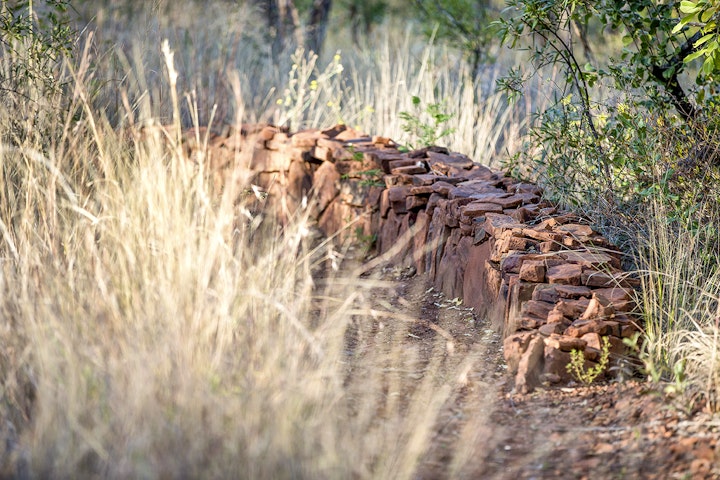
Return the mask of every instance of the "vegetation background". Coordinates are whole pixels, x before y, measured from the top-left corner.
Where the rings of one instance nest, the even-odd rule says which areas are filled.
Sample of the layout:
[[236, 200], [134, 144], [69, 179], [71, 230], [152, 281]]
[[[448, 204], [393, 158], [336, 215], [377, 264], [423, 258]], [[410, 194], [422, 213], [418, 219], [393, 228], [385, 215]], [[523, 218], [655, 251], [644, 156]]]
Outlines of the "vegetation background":
[[[371, 378], [352, 394], [353, 413], [349, 415], [344, 365], [347, 330], [370, 330], [368, 292], [376, 283], [356, 278], [335, 281], [349, 291], [325, 290], [312, 275], [343, 253], [329, 243], [313, 244], [307, 219], [301, 215], [280, 235], [271, 221], [234, 202], [243, 185], [214, 202], [213, 186], [191, 170], [180, 152], [158, 137], [129, 135], [150, 124], [184, 126], [264, 120], [295, 129], [344, 123], [406, 143], [439, 142], [480, 162], [540, 182], [553, 200], [584, 213], [630, 254], [628, 261], [643, 281], [638, 305], [647, 329], [634, 345], [652, 381], [664, 381], [687, 400], [720, 409], [720, 288], [718, 231], [717, 84], [718, 57], [717, 2], [709, 0], [675, 2], [491, 1], [235, 1], [6, 1], [0, 7], [0, 417], [4, 441], [0, 453], [0, 476], [73, 478], [94, 477], [402, 478], [412, 476], [451, 376], [430, 376], [412, 393], [410, 407], [386, 401], [391, 423], [372, 423], [381, 386]], [[399, 346], [380, 353], [361, 345], [358, 351], [400, 359]]]

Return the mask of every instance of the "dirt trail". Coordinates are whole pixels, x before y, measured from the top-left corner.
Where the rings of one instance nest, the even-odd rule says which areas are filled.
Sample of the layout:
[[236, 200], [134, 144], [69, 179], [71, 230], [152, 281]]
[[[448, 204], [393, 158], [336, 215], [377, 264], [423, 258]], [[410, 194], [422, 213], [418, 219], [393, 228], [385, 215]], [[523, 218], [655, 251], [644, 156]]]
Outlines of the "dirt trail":
[[[514, 395], [502, 356], [502, 339], [495, 328], [456, 299], [448, 299], [433, 289], [427, 275], [414, 275], [413, 271], [386, 268], [380, 275], [383, 280], [394, 282], [394, 288], [381, 288], [374, 292], [372, 302], [379, 307], [397, 311], [397, 319], [380, 318], [370, 331], [357, 330], [349, 340], [350, 357], [347, 384], [351, 400], [353, 389], [365, 389], [374, 374], [382, 386], [375, 422], [391, 422], [398, 412], [410, 411], [428, 395], [427, 389], [446, 390], [436, 396], [441, 402], [430, 428], [430, 445], [421, 454], [415, 479], [467, 478], [497, 479], [588, 478], [720, 478], [720, 419], [684, 406], [638, 380], [599, 385], [541, 389], [530, 395]], [[367, 351], [356, 351], [358, 345], [366, 345]], [[443, 334], [452, 337], [451, 348]], [[371, 348], [385, 353], [371, 354]], [[357, 341], [363, 334], [368, 342]]]

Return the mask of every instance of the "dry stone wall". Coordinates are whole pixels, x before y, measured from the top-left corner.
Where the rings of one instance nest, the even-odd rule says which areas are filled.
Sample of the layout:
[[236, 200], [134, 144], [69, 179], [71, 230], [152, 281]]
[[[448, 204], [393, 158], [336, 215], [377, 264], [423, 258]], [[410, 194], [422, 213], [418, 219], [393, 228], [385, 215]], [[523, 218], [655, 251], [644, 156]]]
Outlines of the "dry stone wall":
[[220, 184], [239, 178], [250, 181], [267, 194], [267, 204], [282, 218], [288, 218], [306, 201], [322, 233], [346, 240], [375, 238], [378, 254], [393, 253], [391, 261], [430, 275], [436, 288], [474, 308], [478, 315], [491, 318], [504, 332], [504, 355], [518, 390], [526, 392], [543, 383], [561, 383], [571, 380], [566, 368], [572, 349], [583, 350], [587, 368], [599, 360], [604, 340], [616, 361], [626, 354], [622, 339], [630, 337], [639, 329], [632, 316], [635, 281], [621, 270], [621, 253], [577, 215], [561, 211], [542, 198], [542, 190], [534, 184], [524, 183], [484, 167], [466, 156], [437, 146], [403, 153], [390, 138], [364, 135], [342, 125], [325, 130], [309, 130], [293, 133], [270, 125], [244, 125], [239, 130], [228, 126], [217, 132], [187, 131], [185, 148], [192, 159], [202, 155]]

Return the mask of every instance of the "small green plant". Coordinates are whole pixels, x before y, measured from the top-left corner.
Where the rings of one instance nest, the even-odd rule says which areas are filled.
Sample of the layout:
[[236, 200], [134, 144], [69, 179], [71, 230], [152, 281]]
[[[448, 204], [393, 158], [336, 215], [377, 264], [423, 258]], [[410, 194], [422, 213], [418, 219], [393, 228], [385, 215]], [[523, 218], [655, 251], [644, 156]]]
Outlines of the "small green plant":
[[409, 135], [412, 143], [408, 142], [408, 148], [413, 149], [419, 146], [421, 147], [435, 145], [437, 141], [454, 133], [455, 128], [450, 128], [445, 125], [455, 116], [445, 112], [443, 103], [433, 103], [429, 104], [423, 109], [421, 105], [423, 101], [418, 97], [413, 95], [412, 100], [414, 111], [410, 112], [403, 111], [398, 114], [403, 123], [401, 129]]
[[567, 371], [577, 380], [582, 383], [588, 385], [592, 383], [600, 374], [604, 372], [608, 365], [609, 359], [609, 342], [607, 337], [603, 337], [602, 347], [599, 362], [594, 366], [588, 369], [585, 366], [585, 356], [582, 350], [577, 349], [571, 350], [571, 361], [566, 367]]

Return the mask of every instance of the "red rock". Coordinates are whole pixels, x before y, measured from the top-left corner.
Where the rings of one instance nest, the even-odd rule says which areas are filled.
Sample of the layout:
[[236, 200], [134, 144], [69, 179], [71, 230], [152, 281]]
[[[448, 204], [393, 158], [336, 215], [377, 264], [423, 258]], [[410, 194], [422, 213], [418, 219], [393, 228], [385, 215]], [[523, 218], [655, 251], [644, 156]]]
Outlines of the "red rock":
[[553, 334], [543, 340], [546, 345], [561, 351], [569, 352], [573, 350], [584, 350], [588, 342], [580, 338], [564, 335]]
[[413, 186], [410, 190], [410, 195], [423, 195], [428, 196], [433, 193], [433, 191], [432, 186], [427, 185], [429, 186]]
[[632, 299], [632, 290], [620, 287], [611, 287], [613, 288], [598, 289], [592, 290], [595, 294], [604, 298], [607, 299], [609, 304], [612, 305], [616, 312], [630, 312], [634, 307], [634, 303]]
[[571, 380], [572, 376], [567, 371], [566, 365], [568, 365], [571, 359], [570, 353], [561, 351], [561, 350], [546, 345], [544, 349], [544, 373], [546, 378], [549, 377], [555, 379], [554, 383], [567, 382]]
[[462, 155], [458, 154], [449, 155], [430, 151], [427, 152], [428, 163], [433, 171], [444, 173], [446, 173], [453, 167], [459, 169], [470, 169], [473, 165], [472, 160]]
[[462, 210], [462, 215], [463, 215], [472, 219], [483, 215], [488, 212], [502, 213], [502, 209], [499, 205], [492, 203], [486, 203], [477, 201], [473, 201], [465, 206]]
[[565, 327], [559, 322], [551, 322], [543, 325], [539, 326], [538, 330], [541, 334], [545, 336], [549, 336], [553, 334], [560, 334], [564, 331]]
[[445, 181], [439, 181], [433, 184], [433, 192], [437, 193], [445, 197], [447, 197], [451, 189], [455, 188], [453, 185]]
[[530, 341], [526, 350], [520, 359], [516, 376], [515, 387], [517, 391], [524, 394], [532, 392], [535, 388], [541, 384], [540, 376], [544, 368], [544, 359], [545, 347], [543, 339], [538, 335]]
[[391, 169], [391, 174], [406, 174], [410, 175], [419, 174], [423, 174], [427, 172], [424, 166], [418, 165], [412, 165], [410, 166], [405, 166]]
[[[588, 237], [594, 233], [593, 229], [589, 225], [571, 224], [565, 224], [557, 227], [555, 230], [561, 232], [567, 233], [573, 236], [578, 238], [583, 237]], [[558, 217], [555, 221], [559, 222]]]
[[546, 276], [549, 283], [554, 284], [581, 285], [582, 269], [581, 265], [569, 264], [564, 264], [551, 267], [547, 270]]
[[316, 203], [318, 211], [322, 212], [339, 193], [338, 183], [340, 182], [340, 175], [335, 168], [333, 164], [327, 162], [320, 165], [313, 175], [313, 186], [316, 196]]
[[405, 207], [407, 211], [410, 211], [425, 207], [428, 202], [428, 198], [423, 196], [407, 196], [406, 199], [406, 203]]
[[[567, 319], [560, 309], [559, 310], [556, 305], [548, 314], [547, 317], [547, 324], [551, 324], [555, 323], [563, 325], [562, 330], [569, 326]], [[555, 333], [561, 333], [560, 331]], [[568, 325], [564, 324], [568, 323]]]
[[576, 337], [581, 337], [588, 333], [597, 333], [600, 335], [607, 335], [610, 329], [608, 325], [605, 321], [592, 319], [594, 320], [577, 320], [571, 324], [572, 325], [565, 330], [565, 335]]
[[567, 299], [561, 300], [556, 303], [556, 308], [565, 316], [569, 318], [578, 318], [587, 308], [589, 304], [589, 300], [582, 297], [578, 299]]
[[576, 263], [586, 267], [599, 267], [612, 265], [615, 261], [614, 257], [603, 253], [596, 253], [588, 251], [565, 251], [558, 254], [561, 257], [572, 263]]
[[522, 355], [526, 350], [531, 340], [538, 335], [534, 332], [520, 332], [507, 336], [503, 343], [503, 354], [509, 370], [511, 374], [516, 373], [519, 362]]
[[556, 285], [555, 288], [560, 298], [576, 299], [582, 297], [591, 297], [592, 291], [588, 287], [584, 286], [562, 285]]
[[541, 283], [545, 281], [545, 276], [546, 268], [543, 261], [532, 260], [530, 261], [524, 261], [519, 270], [519, 275], [521, 280], [530, 282]]
[[390, 202], [391, 207], [396, 214], [401, 214], [407, 212], [406, 203], [406, 199], [409, 193], [411, 186], [399, 186], [397, 187], [393, 187], [388, 190], [388, 198]]
[[317, 129], [309, 129], [304, 131], [298, 132], [294, 134], [290, 137], [292, 147], [304, 148], [302, 149], [309, 148], [315, 146], [319, 138], [329, 138]]
[[538, 318], [545, 322], [549, 313], [553, 308], [554, 306], [550, 303], [532, 300], [528, 300], [530, 301], [525, 302], [522, 308], [523, 314]]
[[599, 334], [594, 332], [590, 332], [581, 336], [581, 339], [586, 342], [587, 346], [596, 350], [600, 351], [602, 348], [601, 338]]
[[417, 175], [414, 175], [412, 179], [413, 185], [418, 186], [430, 186], [439, 181], [442, 177], [436, 175], [430, 174], [421, 174]]
[[615, 311], [614, 309], [607, 299], [594, 293], [586, 309], [580, 317], [580, 320], [601, 319], [608, 319], [613, 315]]
[[538, 246], [538, 250], [542, 253], [549, 253], [559, 251], [562, 247], [562, 245], [553, 241], [543, 241]]
[[532, 300], [545, 301], [543, 302], [553, 303], [557, 302], [559, 297], [556, 289], [556, 285], [542, 284], [544, 285], [538, 285], [533, 294]]

